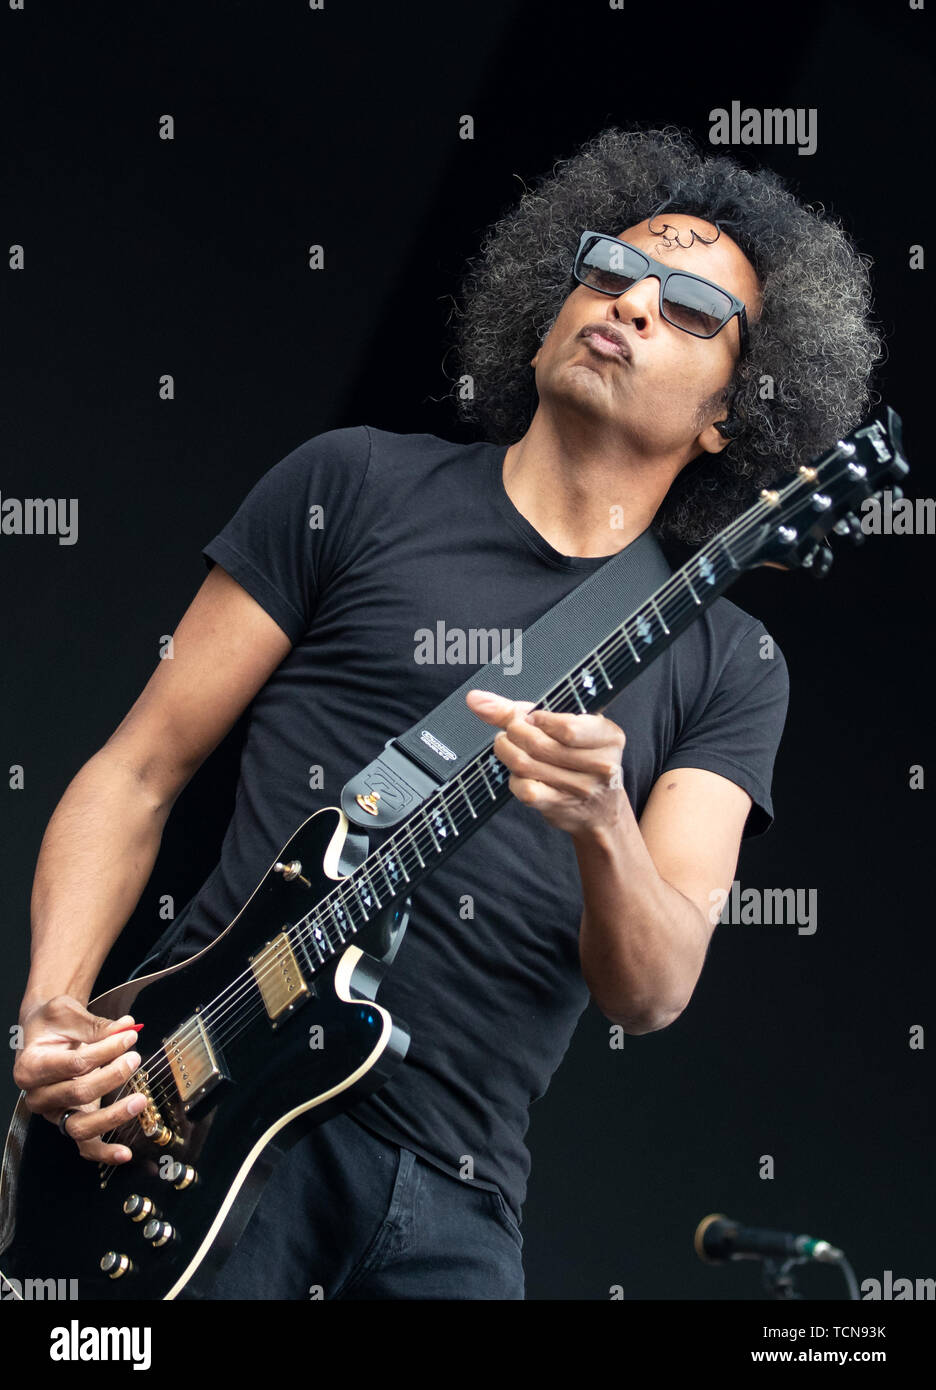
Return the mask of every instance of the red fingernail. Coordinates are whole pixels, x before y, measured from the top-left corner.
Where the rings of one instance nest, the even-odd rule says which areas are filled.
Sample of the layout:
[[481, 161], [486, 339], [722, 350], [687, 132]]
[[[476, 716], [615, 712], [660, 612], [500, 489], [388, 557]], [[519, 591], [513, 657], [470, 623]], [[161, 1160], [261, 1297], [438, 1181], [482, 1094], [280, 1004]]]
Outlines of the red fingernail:
[[141, 1022], [140, 1024], [130, 1025], [124, 1028], [118, 1029], [106, 1035], [107, 1036], [114, 1036], [125, 1031], [134, 1031], [138, 1034], [144, 1026]]

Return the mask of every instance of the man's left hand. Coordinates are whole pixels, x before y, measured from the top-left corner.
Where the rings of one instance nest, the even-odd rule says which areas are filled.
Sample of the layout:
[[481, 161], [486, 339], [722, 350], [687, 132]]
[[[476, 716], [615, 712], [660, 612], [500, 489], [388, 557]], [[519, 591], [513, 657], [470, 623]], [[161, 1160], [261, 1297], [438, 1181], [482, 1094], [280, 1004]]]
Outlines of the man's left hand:
[[510, 770], [509, 789], [522, 802], [537, 809], [549, 823], [577, 837], [613, 827], [618, 821], [626, 795], [622, 782], [621, 757], [626, 741], [623, 729], [602, 715], [560, 713], [534, 708], [532, 702], [514, 701], [487, 691], [469, 691], [465, 700], [476, 716], [501, 730], [494, 740], [493, 753]]

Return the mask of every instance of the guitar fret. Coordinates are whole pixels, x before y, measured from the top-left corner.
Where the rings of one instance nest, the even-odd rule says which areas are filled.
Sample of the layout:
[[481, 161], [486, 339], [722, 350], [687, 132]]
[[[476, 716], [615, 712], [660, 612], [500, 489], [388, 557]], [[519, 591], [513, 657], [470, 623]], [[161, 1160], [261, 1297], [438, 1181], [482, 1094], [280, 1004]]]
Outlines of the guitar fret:
[[730, 566], [735, 570], [739, 571], [740, 569], [726, 540], [722, 539], [718, 541], [718, 543], [726, 555], [727, 554]]
[[325, 958], [320, 942], [324, 939], [327, 945], [327, 938], [323, 930], [321, 921], [316, 914], [312, 931], [312, 939], [315, 949], [319, 956], [319, 962], [320, 966], [324, 962]]
[[378, 909], [382, 909], [382, 904], [367, 867], [366, 861], [360, 866], [360, 870], [366, 879], [371, 892], [376, 900]]
[[455, 835], [458, 836], [459, 833], [445, 798], [444, 794], [440, 794], [440, 801], [445, 811], [450, 824]]
[[[361, 894], [363, 890], [363, 886], [359, 881], [354, 881], [354, 890], [358, 895], [357, 901], [364, 915], [365, 923], [369, 922], [370, 918], [363, 900]], [[349, 901], [349, 910], [350, 908], [350, 899]], [[352, 926], [353, 924], [353, 917], [352, 920]], [[355, 874], [355, 880], [357, 876]]]
[[384, 855], [385, 862], [395, 869], [398, 862], [400, 870], [403, 874], [405, 881], [410, 883], [410, 877], [407, 871], [405, 863], [405, 856], [402, 851], [402, 845], [398, 848], [394, 838], [389, 843], [389, 847], [394, 853]]
[[321, 927], [316, 918], [316, 923], [313, 927], [312, 922], [309, 922], [309, 939], [316, 951], [318, 958], [318, 965], [321, 965], [325, 959], [323, 954], [321, 954], [321, 948], [316, 939], [316, 931], [321, 931]]
[[424, 813], [423, 819], [435, 846], [436, 852], [441, 852], [439, 843], [433, 829], [430, 821]]
[[378, 855], [377, 860], [384, 878], [387, 884], [387, 886], [392, 898], [394, 890], [392, 882], [387, 871], [386, 862], [382, 855]]
[[623, 624], [621, 628], [626, 641], [636, 662], [639, 664], [641, 659], [627, 631], [626, 624]]
[[581, 712], [586, 713], [585, 706], [582, 702], [574, 685], [570, 679], [567, 679], [566, 683], [571, 691], [573, 696], [578, 704], [579, 708]]
[[655, 600], [651, 600], [664, 632], [668, 635], [670, 630], [667, 626], [659, 607]]
[[317, 968], [314, 962], [302, 932], [297, 933], [287, 932], [287, 935], [291, 943], [293, 950], [298, 952], [307, 969], [311, 973], [315, 973]]
[[[336, 927], [340, 941], [344, 942], [344, 936], [342, 926], [342, 920], [345, 914], [339, 900], [333, 907], [332, 912], [336, 919]], [[324, 931], [322, 939], [327, 950], [331, 955], [335, 955], [335, 949], [331, 937], [326, 927]]]
[[594, 653], [594, 660], [609, 690], [613, 689], [613, 685], [608, 676], [597, 652]]
[[462, 793], [464, 799], [473, 818], [477, 819], [477, 814], [474, 808], [466, 787], [461, 776], [457, 780], [457, 784]]
[[[340, 895], [334, 911], [338, 921], [339, 937], [343, 944], [345, 940], [344, 922], [346, 918], [353, 934], [358, 930], [351, 911], [351, 900]], [[329, 940], [329, 948], [334, 955], [334, 948]]]
[[479, 770], [489, 793], [490, 793], [492, 800], [496, 800], [496, 794], [492, 788], [489, 780], [484, 770], [483, 760], [478, 763]]
[[411, 826], [407, 822], [406, 829], [418, 859], [421, 867], [425, 869], [425, 862], [423, 859], [413, 833]]
[[695, 590], [689, 577], [688, 570], [684, 570], [680, 572], [696, 604], [701, 606], [701, 600]]

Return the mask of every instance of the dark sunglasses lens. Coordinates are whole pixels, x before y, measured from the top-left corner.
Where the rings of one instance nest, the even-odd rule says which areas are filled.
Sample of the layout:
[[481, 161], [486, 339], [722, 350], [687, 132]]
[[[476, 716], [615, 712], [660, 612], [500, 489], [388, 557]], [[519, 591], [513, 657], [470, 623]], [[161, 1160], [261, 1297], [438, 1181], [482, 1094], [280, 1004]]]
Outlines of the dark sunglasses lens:
[[663, 302], [663, 312], [668, 321], [680, 328], [695, 335], [707, 337], [713, 336], [724, 323], [731, 311], [731, 301], [721, 290], [688, 276], [673, 274], [667, 280]]
[[643, 275], [647, 268], [647, 263], [639, 254], [623, 243], [611, 238], [601, 238], [587, 244], [576, 262], [576, 273], [589, 287], [611, 294], [622, 294]]

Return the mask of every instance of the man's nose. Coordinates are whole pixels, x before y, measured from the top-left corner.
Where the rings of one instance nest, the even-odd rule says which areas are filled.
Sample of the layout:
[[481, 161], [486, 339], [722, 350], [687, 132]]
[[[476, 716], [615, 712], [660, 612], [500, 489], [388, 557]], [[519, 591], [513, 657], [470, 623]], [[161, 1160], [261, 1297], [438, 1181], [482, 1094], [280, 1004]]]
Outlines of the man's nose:
[[612, 316], [632, 325], [639, 332], [646, 332], [654, 327], [659, 317], [659, 279], [654, 276], [646, 276], [620, 295], [610, 301], [609, 311]]

